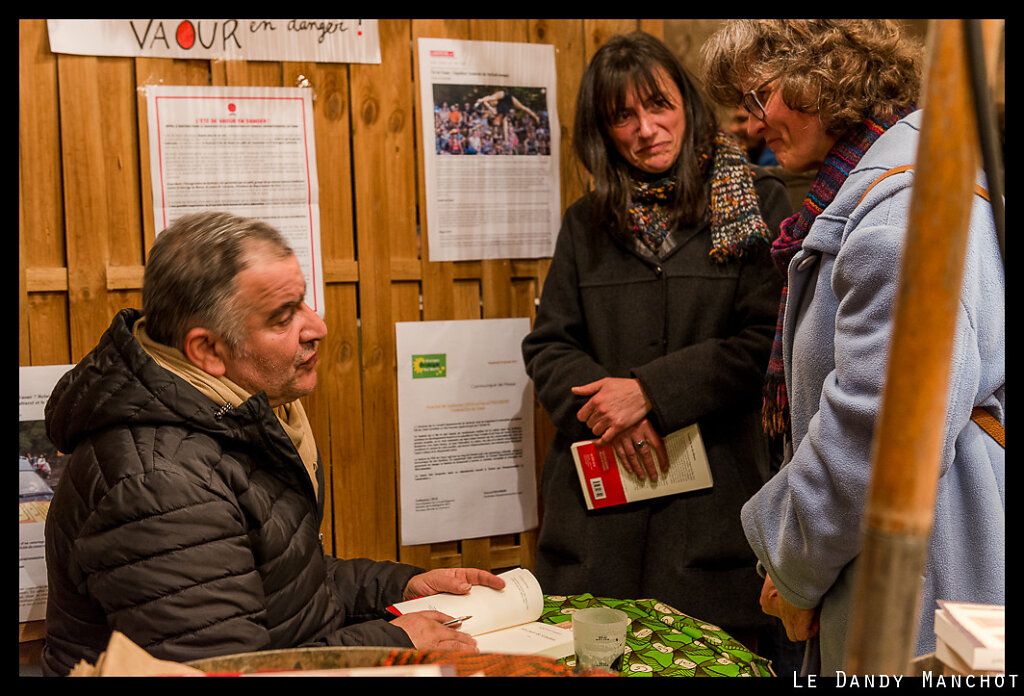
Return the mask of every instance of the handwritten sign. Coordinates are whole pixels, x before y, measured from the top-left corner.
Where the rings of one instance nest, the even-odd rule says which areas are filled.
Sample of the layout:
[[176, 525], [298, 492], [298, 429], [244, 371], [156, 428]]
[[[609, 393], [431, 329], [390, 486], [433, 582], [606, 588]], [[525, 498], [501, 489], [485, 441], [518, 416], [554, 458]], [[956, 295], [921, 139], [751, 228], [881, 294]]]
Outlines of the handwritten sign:
[[185, 59], [224, 59], [228, 60], [369, 63], [381, 63], [377, 20], [355, 19], [127, 19], [123, 20], [47, 20], [51, 52], [68, 54]]

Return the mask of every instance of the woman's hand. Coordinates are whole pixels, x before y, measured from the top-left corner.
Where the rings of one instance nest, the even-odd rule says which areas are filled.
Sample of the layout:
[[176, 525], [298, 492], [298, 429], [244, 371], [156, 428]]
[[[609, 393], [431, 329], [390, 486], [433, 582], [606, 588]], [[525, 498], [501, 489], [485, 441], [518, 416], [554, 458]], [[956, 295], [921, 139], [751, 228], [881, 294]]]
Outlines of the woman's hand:
[[638, 424], [650, 411], [652, 404], [644, 392], [638, 380], [630, 378], [613, 378], [607, 377], [585, 385], [572, 387], [572, 393], [581, 396], [591, 396], [577, 414], [578, 420], [586, 424], [599, 440], [599, 445], [607, 445], [624, 432]]
[[801, 609], [787, 602], [779, 593], [770, 577], [766, 575], [761, 594], [760, 601], [763, 612], [781, 619], [784, 625], [789, 640], [796, 642], [805, 641], [819, 634], [819, 612], [817, 608], [807, 609]]
[[659, 477], [659, 464], [661, 473], [667, 473], [669, 465], [667, 452], [662, 438], [650, 423], [647, 418], [643, 418], [636, 426], [619, 435], [613, 442], [613, 447], [620, 460], [629, 471], [642, 480], [649, 476], [652, 481], [657, 481]]

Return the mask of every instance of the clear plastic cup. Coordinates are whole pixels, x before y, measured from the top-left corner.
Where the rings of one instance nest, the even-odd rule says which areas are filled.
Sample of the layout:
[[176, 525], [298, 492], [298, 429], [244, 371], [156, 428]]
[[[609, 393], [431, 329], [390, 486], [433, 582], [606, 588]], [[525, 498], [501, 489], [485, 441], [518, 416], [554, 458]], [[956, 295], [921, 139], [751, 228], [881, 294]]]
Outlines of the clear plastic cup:
[[617, 671], [625, 648], [625, 638], [630, 618], [622, 611], [606, 607], [590, 607], [573, 613], [573, 636], [577, 670], [589, 669], [599, 667]]

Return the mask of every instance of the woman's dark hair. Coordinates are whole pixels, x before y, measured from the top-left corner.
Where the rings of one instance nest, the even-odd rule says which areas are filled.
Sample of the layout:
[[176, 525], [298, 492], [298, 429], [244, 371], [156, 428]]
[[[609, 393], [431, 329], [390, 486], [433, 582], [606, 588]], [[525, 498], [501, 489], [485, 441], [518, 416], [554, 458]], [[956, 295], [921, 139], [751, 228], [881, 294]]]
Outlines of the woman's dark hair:
[[668, 101], [659, 84], [659, 71], [663, 70], [679, 89], [685, 121], [683, 143], [677, 160], [670, 172], [677, 180], [671, 223], [697, 223], [706, 211], [705, 168], [700, 152], [710, 154], [718, 126], [717, 119], [700, 93], [696, 83], [673, 53], [658, 39], [642, 31], [613, 37], [596, 52], [583, 75], [578, 93], [574, 129], [574, 147], [577, 157], [593, 178], [596, 215], [600, 221], [610, 221], [614, 231], [621, 234], [627, 231], [632, 167], [619, 153], [608, 133], [608, 125], [616, 113], [622, 109], [629, 94], [635, 90], [641, 98], [651, 96]]

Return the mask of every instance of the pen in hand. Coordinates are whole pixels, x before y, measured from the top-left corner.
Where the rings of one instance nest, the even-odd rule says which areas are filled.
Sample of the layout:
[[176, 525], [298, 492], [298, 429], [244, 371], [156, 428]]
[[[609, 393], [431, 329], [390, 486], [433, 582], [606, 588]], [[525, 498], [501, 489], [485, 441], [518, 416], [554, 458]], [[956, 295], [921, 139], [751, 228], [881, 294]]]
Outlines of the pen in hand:
[[459, 617], [443, 623], [444, 626], [452, 626], [461, 623], [466, 620], [472, 618], [472, 616], [462, 616], [464, 617]]

